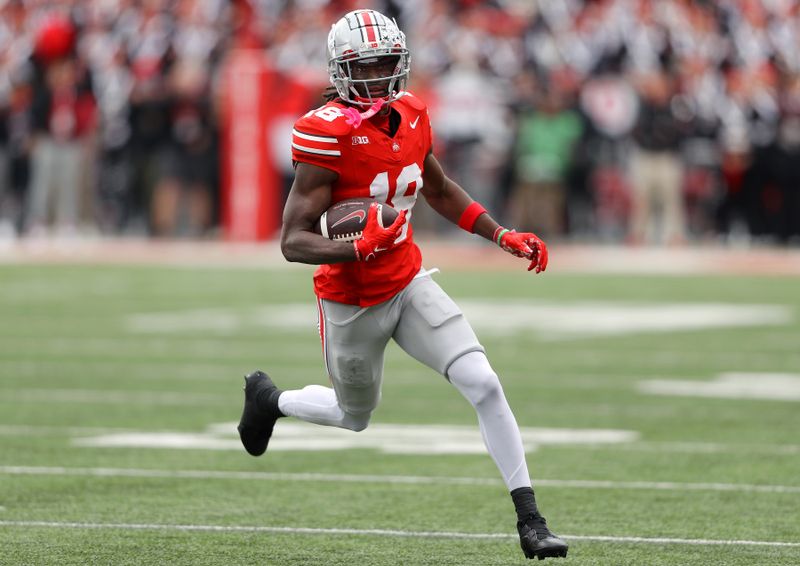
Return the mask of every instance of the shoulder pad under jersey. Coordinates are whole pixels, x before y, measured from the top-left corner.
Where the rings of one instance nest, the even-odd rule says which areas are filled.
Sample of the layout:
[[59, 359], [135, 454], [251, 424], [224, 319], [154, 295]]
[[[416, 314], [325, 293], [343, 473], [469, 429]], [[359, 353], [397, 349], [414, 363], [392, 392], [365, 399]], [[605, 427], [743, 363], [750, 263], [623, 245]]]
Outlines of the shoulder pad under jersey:
[[419, 98], [412, 93], [408, 91], [400, 91], [399, 97], [395, 102], [395, 104], [404, 104], [416, 110], [420, 111], [424, 111], [427, 107], [423, 100]]

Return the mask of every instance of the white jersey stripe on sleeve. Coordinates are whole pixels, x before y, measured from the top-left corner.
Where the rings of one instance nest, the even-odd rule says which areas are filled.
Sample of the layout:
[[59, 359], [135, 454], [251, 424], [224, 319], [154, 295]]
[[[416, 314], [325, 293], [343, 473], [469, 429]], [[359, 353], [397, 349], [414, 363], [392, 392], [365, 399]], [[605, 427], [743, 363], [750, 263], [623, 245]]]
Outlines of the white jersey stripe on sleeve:
[[300, 132], [293, 128], [293, 135], [299, 138], [306, 140], [324, 143], [336, 143], [338, 142], [337, 138], [333, 137], [327, 137], [311, 135]]
[[338, 150], [324, 150], [307, 147], [299, 145], [293, 142], [292, 147], [300, 151], [304, 151], [310, 153], [321, 155], [336, 156], [340, 156], [341, 152]]

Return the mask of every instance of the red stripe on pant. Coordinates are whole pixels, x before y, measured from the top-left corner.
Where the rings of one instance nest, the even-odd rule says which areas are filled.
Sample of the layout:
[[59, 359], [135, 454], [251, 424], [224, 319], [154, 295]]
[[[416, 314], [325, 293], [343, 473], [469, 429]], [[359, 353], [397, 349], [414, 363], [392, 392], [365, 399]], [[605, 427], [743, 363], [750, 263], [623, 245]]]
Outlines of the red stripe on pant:
[[317, 296], [318, 314], [318, 328], [321, 341], [322, 351], [326, 371], [330, 377], [330, 372], [328, 364], [326, 347], [325, 326], [325, 319], [324, 312], [322, 304], [322, 300]]

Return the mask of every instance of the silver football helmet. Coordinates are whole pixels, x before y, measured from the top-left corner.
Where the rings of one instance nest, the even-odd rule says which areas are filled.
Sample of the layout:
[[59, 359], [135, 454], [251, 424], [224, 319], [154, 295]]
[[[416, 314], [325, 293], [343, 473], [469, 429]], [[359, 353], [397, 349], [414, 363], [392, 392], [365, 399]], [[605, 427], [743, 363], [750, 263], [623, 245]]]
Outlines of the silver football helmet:
[[[410, 68], [410, 55], [406, 45], [405, 34], [400, 30], [395, 21], [374, 10], [365, 9], [352, 11], [341, 18], [333, 25], [328, 36], [329, 72], [330, 81], [344, 101], [356, 106], [369, 107], [381, 97], [387, 105], [398, 98], [398, 93], [404, 91]], [[357, 64], [364, 65], [383, 61], [388, 57], [396, 57], [396, 62], [391, 73], [377, 78], [354, 78], [353, 67]]]

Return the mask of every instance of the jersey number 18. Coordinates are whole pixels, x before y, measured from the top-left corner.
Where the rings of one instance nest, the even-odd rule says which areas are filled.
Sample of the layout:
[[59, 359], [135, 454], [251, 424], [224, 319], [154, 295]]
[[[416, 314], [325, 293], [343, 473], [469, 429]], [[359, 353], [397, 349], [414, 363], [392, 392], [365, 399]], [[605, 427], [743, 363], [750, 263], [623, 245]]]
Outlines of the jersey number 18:
[[[370, 195], [378, 201], [386, 203], [399, 211], [407, 210], [407, 220], [410, 221], [413, 207], [416, 201], [418, 191], [423, 185], [421, 169], [415, 162], [402, 169], [396, 179], [389, 179], [389, 172], [378, 173], [370, 185]], [[401, 234], [394, 243], [400, 243], [406, 238], [409, 224], [407, 221], [402, 230]]]

